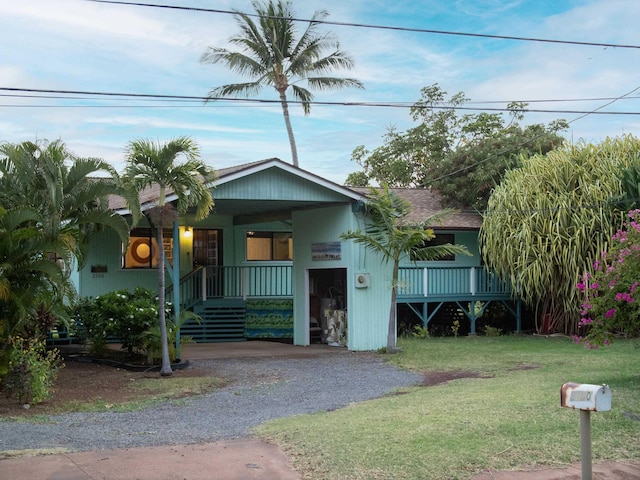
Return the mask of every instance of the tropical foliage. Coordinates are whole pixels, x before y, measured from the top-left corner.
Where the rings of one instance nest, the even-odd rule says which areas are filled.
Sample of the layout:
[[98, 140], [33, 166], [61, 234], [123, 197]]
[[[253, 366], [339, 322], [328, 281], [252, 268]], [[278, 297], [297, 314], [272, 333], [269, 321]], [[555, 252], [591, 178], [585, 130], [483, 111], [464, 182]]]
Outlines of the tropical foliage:
[[[118, 194], [126, 198], [131, 206], [136, 204], [111, 166], [98, 159], [80, 158], [69, 152], [62, 141], [40, 141], [0, 145], [0, 379], [9, 373], [10, 349], [19, 349], [33, 341], [40, 341], [52, 325], [67, 320], [66, 306], [73, 298], [75, 292], [68, 278], [72, 269], [82, 265], [88, 240], [95, 231], [106, 227], [115, 230], [124, 242], [128, 241], [129, 227], [123, 218], [108, 210], [107, 197], [111, 194]], [[99, 173], [110, 176], [98, 178]], [[14, 378], [27, 378], [23, 375]]]
[[575, 335], [575, 340], [591, 347], [596, 347], [609, 344], [615, 336], [640, 337], [640, 304], [639, 300], [640, 274], [640, 210], [631, 210], [629, 214], [629, 220], [613, 236], [609, 247], [593, 265], [593, 274], [588, 272], [584, 274], [582, 281], [576, 287], [584, 294], [579, 328], [585, 335]]
[[521, 167], [507, 172], [500, 185], [496, 187], [489, 201], [480, 234], [482, 256], [487, 266], [503, 278], [510, 279], [524, 301], [537, 310], [537, 330], [577, 333], [579, 327], [581, 299], [575, 286], [582, 274], [590, 271], [594, 262], [606, 248], [611, 237], [622, 224], [624, 215], [611, 208], [613, 199], [624, 193], [619, 173], [637, 162], [640, 151], [640, 141], [631, 135], [614, 139], [608, 139], [597, 145], [582, 143], [528, 158], [523, 158]]
[[493, 188], [499, 183], [505, 171], [519, 165], [521, 156], [547, 153], [563, 144], [563, 138], [557, 133], [566, 128], [566, 122], [559, 120], [548, 125], [536, 124], [522, 127], [518, 122], [524, 118], [525, 104], [515, 103], [509, 105], [510, 118], [507, 123], [501, 113], [458, 114], [459, 109], [465, 107], [469, 100], [461, 91], [447, 99], [447, 93], [436, 84], [421, 89], [421, 98], [411, 108], [412, 119], [420, 124], [404, 132], [399, 132], [391, 126], [383, 139], [385, 144], [371, 151], [360, 145], [352, 152], [352, 160], [364, 169], [349, 175], [345, 184], [363, 187], [371, 182], [397, 187], [433, 187], [453, 206], [472, 207], [483, 211]]
[[[310, 108], [313, 97], [311, 90], [325, 91], [348, 87], [364, 88], [362, 83], [355, 79], [330, 77], [328, 73], [340, 69], [352, 69], [353, 61], [340, 47], [334, 36], [329, 33], [318, 33], [319, 21], [327, 17], [328, 13], [323, 10], [316, 11], [299, 38], [291, 2], [282, 0], [262, 2], [255, 0], [251, 3], [256, 13], [251, 15], [236, 10], [235, 17], [241, 32], [228, 41], [240, 51], [210, 46], [200, 59], [202, 63], [213, 64], [222, 63], [232, 71], [250, 78], [249, 82], [224, 85], [211, 90], [208, 95], [211, 100], [219, 97], [256, 95], [266, 86], [274, 88], [279, 96], [291, 149], [293, 166], [299, 166], [297, 150], [289, 113], [287, 92], [291, 92], [293, 99], [300, 102], [306, 115], [310, 113]], [[256, 16], [260, 17], [257, 23], [252, 19]]]
[[398, 282], [399, 261], [405, 256], [414, 261], [423, 261], [432, 260], [451, 254], [470, 254], [464, 246], [448, 244], [438, 245], [427, 245], [428, 241], [434, 239], [436, 235], [431, 227], [440, 223], [443, 219], [452, 214], [453, 210], [443, 210], [429, 217], [418, 223], [409, 223], [408, 218], [412, 211], [412, 207], [407, 201], [385, 186], [381, 189], [371, 188], [368, 196], [367, 209], [367, 225], [365, 230], [347, 231], [339, 236], [344, 240], [352, 240], [379, 255], [383, 261], [392, 265], [391, 303], [386, 348], [389, 353], [394, 352], [396, 345], [396, 305]]
[[[134, 291], [118, 290], [94, 297], [84, 297], [73, 306], [73, 327], [76, 338], [86, 342], [93, 354], [98, 357], [106, 355], [108, 342], [117, 339], [126, 354], [127, 361], [137, 361], [141, 356], [145, 357], [148, 364], [153, 365], [156, 360], [162, 361], [161, 332], [158, 321], [159, 315], [158, 295], [150, 289], [138, 287]], [[199, 318], [191, 312], [183, 311], [180, 320], [177, 324], [170, 319], [166, 318], [170, 359], [173, 363], [176, 359], [175, 343], [177, 330], [186, 320], [193, 319], [199, 322]], [[173, 311], [171, 302], [165, 302], [164, 309], [170, 318]], [[180, 342], [185, 343], [190, 339], [182, 337]]]
[[[194, 207], [196, 221], [206, 217], [213, 207], [213, 200], [209, 184], [215, 179], [214, 171], [201, 161], [198, 146], [193, 140], [187, 137], [179, 137], [162, 144], [143, 139], [130, 142], [127, 149], [125, 175], [127, 180], [137, 192], [152, 186], [159, 188], [158, 202], [146, 214], [147, 218], [156, 231], [158, 245], [163, 245], [162, 233], [164, 226], [173, 224], [179, 214], [185, 214], [189, 207]], [[162, 364], [161, 375], [168, 376], [172, 374], [168, 343], [165, 305], [165, 254], [161, 248], [158, 263], [158, 312], [162, 351]], [[175, 196], [176, 207], [166, 199], [168, 195]], [[184, 162], [177, 162], [183, 158]]]

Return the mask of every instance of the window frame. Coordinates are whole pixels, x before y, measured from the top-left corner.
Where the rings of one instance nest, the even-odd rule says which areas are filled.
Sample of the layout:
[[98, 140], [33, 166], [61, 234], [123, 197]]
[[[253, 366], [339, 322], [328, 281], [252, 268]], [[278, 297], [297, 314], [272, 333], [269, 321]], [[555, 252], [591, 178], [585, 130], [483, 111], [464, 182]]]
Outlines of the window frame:
[[[293, 236], [291, 231], [267, 230], [247, 230], [245, 233], [245, 261], [250, 262], [278, 262], [293, 261]], [[251, 249], [249, 243], [252, 238], [255, 239], [269, 239], [269, 258], [249, 258]], [[275, 258], [278, 249], [276, 243], [276, 242], [287, 239], [287, 258]]]
[[[455, 245], [455, 233], [440, 233], [434, 232], [436, 236], [432, 239], [424, 242], [423, 247], [436, 246], [447, 244]], [[456, 262], [456, 254], [450, 254], [448, 255], [430, 260], [436, 262]]]

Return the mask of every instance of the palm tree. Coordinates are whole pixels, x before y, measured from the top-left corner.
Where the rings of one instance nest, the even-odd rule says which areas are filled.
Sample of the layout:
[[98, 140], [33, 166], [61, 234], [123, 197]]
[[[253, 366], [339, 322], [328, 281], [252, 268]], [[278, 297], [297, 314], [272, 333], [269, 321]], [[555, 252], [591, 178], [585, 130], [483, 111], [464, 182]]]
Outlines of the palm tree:
[[[165, 260], [163, 246], [163, 227], [177, 219], [177, 215], [186, 213], [187, 209], [193, 205], [196, 209], [196, 219], [201, 219], [207, 216], [213, 207], [213, 200], [210, 188], [207, 184], [215, 178], [213, 171], [200, 160], [199, 149], [196, 143], [188, 137], [179, 137], [164, 144], [155, 143], [148, 140], [138, 140], [130, 142], [127, 146], [125, 176], [138, 192], [147, 187], [156, 186], [160, 189], [157, 203], [149, 212], [150, 220], [157, 230], [157, 243], [159, 247], [158, 270], [158, 286], [159, 318], [162, 348], [162, 367], [160, 373], [163, 377], [172, 375], [167, 336], [165, 310]], [[167, 201], [168, 194], [175, 194], [177, 206]], [[179, 164], [175, 162], [179, 156], [185, 157], [185, 161]]]
[[68, 247], [61, 258], [70, 267], [73, 258], [82, 266], [88, 240], [93, 233], [104, 228], [112, 228], [124, 243], [128, 243], [129, 227], [123, 217], [108, 209], [108, 197], [115, 194], [123, 197], [135, 213], [138, 200], [122, 183], [115, 169], [104, 161], [94, 158], [81, 158], [71, 154], [61, 140], [52, 142], [42, 141], [0, 145], [0, 204], [8, 209], [29, 207], [40, 213], [42, 219], [40, 226], [52, 242], [62, 238]]
[[[251, 3], [256, 13], [251, 15], [235, 11], [235, 17], [242, 33], [230, 38], [230, 43], [239, 47], [241, 51], [233, 51], [218, 47], [211, 47], [201, 56], [201, 63], [214, 64], [220, 62], [226, 65], [230, 70], [249, 77], [252, 81], [244, 83], [229, 84], [211, 90], [208, 95], [209, 99], [241, 95], [248, 97], [256, 94], [265, 86], [271, 86], [278, 92], [291, 148], [293, 166], [299, 165], [296, 145], [289, 114], [287, 92], [290, 86], [294, 100], [301, 102], [305, 115], [310, 114], [310, 106], [313, 96], [308, 88], [322, 91], [350, 87], [363, 88], [363, 84], [356, 79], [328, 77], [327, 73], [341, 68], [352, 69], [353, 61], [339, 46], [333, 35], [329, 33], [318, 34], [316, 22], [327, 17], [329, 12], [321, 10], [315, 12], [303, 34], [297, 40], [294, 16], [290, 1], [270, 0], [265, 3], [255, 0]], [[251, 19], [255, 16], [259, 17], [258, 25]], [[307, 88], [301, 86], [300, 82], [306, 82]], [[324, 57], [326, 50], [333, 51]]]
[[129, 239], [129, 227], [124, 219], [108, 209], [108, 196], [115, 193], [123, 196], [130, 206], [138, 202], [124, 189], [116, 172], [110, 165], [99, 159], [77, 157], [70, 153], [61, 140], [50, 142], [43, 140], [38, 142], [7, 143], [0, 145], [0, 204], [2, 211], [2, 230], [0, 277], [0, 288], [7, 296], [2, 309], [7, 335], [17, 331], [24, 335], [37, 336], [47, 332], [47, 325], [41, 321], [46, 317], [50, 322], [54, 316], [44, 312], [56, 312], [59, 320], [64, 320], [62, 305], [74, 297], [74, 290], [68, 279], [73, 267], [82, 265], [88, 241], [93, 232], [106, 227], [115, 230], [125, 244]]
[[[55, 262], [50, 261], [48, 254], [54, 253], [62, 256], [68, 247], [62, 237], [53, 242], [39, 226], [43, 223], [41, 215], [33, 209], [26, 207], [18, 207], [9, 211], [0, 206], [0, 380], [8, 371], [8, 350], [11, 338], [20, 335], [26, 338], [38, 338], [59, 320], [64, 317], [64, 301], [72, 296], [73, 289], [63, 268]], [[42, 322], [46, 319], [50, 323]]]
[[347, 231], [339, 236], [344, 240], [352, 240], [356, 243], [360, 244], [380, 255], [385, 263], [392, 262], [392, 275], [391, 304], [389, 318], [387, 341], [387, 353], [393, 353], [396, 349], [396, 303], [398, 280], [399, 262], [404, 256], [413, 261], [423, 261], [434, 260], [447, 255], [456, 254], [470, 255], [466, 247], [459, 245], [445, 244], [441, 245], [428, 245], [427, 242], [436, 236], [430, 226], [439, 223], [455, 211], [446, 209], [428, 217], [419, 223], [409, 223], [408, 218], [412, 210], [411, 205], [386, 186], [381, 190], [371, 187], [367, 204], [367, 226], [365, 231]]

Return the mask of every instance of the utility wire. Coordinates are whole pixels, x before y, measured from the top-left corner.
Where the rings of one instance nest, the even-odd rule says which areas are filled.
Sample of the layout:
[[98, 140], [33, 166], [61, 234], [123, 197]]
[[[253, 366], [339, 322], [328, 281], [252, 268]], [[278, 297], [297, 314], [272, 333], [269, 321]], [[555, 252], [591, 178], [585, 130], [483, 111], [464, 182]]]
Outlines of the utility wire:
[[[279, 100], [245, 99], [241, 98], [219, 97], [212, 99], [208, 97], [198, 97], [174, 96], [178, 98], [167, 98], [161, 95], [150, 94], [117, 93], [101, 92], [87, 92], [86, 95], [115, 95], [127, 97], [138, 97], [142, 95], [147, 95], [153, 98], [138, 98], [138, 100], [152, 102], [160, 101], [175, 102], [189, 102], [193, 103], [214, 100], [218, 102], [227, 102], [232, 103], [236, 100], [249, 103], [254, 102], [279, 103]], [[556, 103], [589, 102], [615, 100], [640, 100], [640, 96], [622, 98], [614, 97], [579, 98], [553, 99], [500, 100], [492, 100], [466, 101], [465, 105], [481, 105], [521, 103], [527, 104], [544, 103]], [[49, 99], [98, 100], [87, 96], [60, 96], [70, 94], [63, 90], [48, 90], [48, 92], [54, 92], [58, 94], [46, 95], [34, 94], [38, 90], [9, 87], [0, 87], [0, 90], [17, 90], [25, 92], [25, 94], [0, 94], [0, 97], [15, 98], [38, 98]], [[401, 108], [410, 108], [414, 106], [415, 102], [324, 102], [310, 101], [314, 105], [363, 106]], [[113, 107], [113, 105], [61, 105], [60, 108], [82, 108]], [[57, 107], [57, 105], [28, 105], [7, 104], [3, 107], [36, 107], [40, 108]], [[484, 108], [452, 107], [443, 102], [438, 105], [434, 108], [456, 108], [472, 110], [485, 110]], [[583, 113], [585, 112], [568, 111], [544, 110], [544, 113]], [[607, 114], [635, 114], [637, 113], [611, 112]], [[138, 105], [132, 107], [147, 108], [156, 106]], [[511, 111], [504, 108], [502, 109], [492, 109], [498, 111]], [[129, 107], [125, 105], [118, 105], [114, 107]], [[292, 100], [288, 103], [301, 103]], [[249, 106], [255, 109], [255, 104]], [[522, 111], [534, 111], [526, 109]], [[236, 104], [232, 106], [237, 108]]]
[[[486, 158], [471, 165], [459, 169], [431, 180], [433, 182], [458, 174], [476, 167], [492, 159], [526, 145], [543, 136], [547, 135], [548, 132], [544, 132], [531, 138], [521, 142], [514, 146], [508, 147], [490, 155]], [[607, 103], [600, 106], [590, 112], [586, 112], [580, 116], [573, 119], [567, 122], [569, 125], [589, 115], [598, 114], [601, 109], [606, 107], [617, 101], [627, 97], [640, 90], [640, 86], [620, 96], [613, 99]]]
[[[13, 87], [0, 87], [0, 91], [18, 92], [40, 94], [77, 95], [86, 95], [111, 98], [122, 97], [127, 97], [138, 100], [195, 101], [239, 102], [249, 104], [255, 103], [262, 104], [281, 104], [280, 100], [216, 97], [210, 97], [132, 93], [67, 90], [39, 89], [32, 89]], [[583, 115], [569, 123], [588, 115], [614, 115], [633, 116], [640, 115], [640, 112], [600, 111], [605, 107], [621, 99], [621, 97], [615, 97], [606, 104], [593, 110], [569, 110], [535, 109], [528, 108], [518, 109], [519, 112], [528, 113], [574, 114]], [[311, 105], [323, 106], [368, 107], [401, 108], [413, 108], [414, 104], [409, 103], [383, 102], [348, 102], [310, 101]], [[508, 108], [459, 106], [443, 105], [431, 105], [425, 108], [449, 110], [509, 112]], [[98, 99], [61, 96], [24, 95], [23, 98], [46, 98], [94, 100]], [[49, 107], [53, 108], [64, 107], [55, 105], [44, 106], [34, 105], [7, 105], [12, 107], [23, 108], [44, 108]], [[81, 106], [70, 105], [66, 108], [97, 108], [98, 106], [85, 105]], [[288, 104], [302, 104], [302, 101], [288, 100]], [[128, 107], [142, 108], [153, 107], [149, 106], [132, 105]], [[99, 106], [114, 108], [118, 106]]]
[[[621, 48], [630, 49], [640, 49], [640, 45], [606, 43], [552, 39], [499, 35], [452, 31], [428, 29], [405, 27], [381, 25], [347, 22], [340, 22], [324, 20], [314, 20], [291, 17], [289, 20], [300, 22], [338, 26], [376, 29], [422, 33], [495, 39], [504, 40], [536, 42], [585, 46]], [[246, 13], [228, 10], [178, 6], [172, 5], [162, 5], [150, 3], [131, 2], [111, 0], [84, 0], [96, 3], [136, 6], [191, 11], [236, 15], [241, 14], [249, 17], [266, 18], [280, 18], [273, 16], [262, 16], [258, 14]]]

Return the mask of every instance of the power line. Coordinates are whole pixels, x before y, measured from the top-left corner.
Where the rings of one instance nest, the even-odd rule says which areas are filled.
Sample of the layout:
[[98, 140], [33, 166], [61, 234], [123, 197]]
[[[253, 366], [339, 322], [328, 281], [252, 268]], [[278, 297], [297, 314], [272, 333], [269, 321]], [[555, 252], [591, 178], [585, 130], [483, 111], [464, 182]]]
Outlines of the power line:
[[[251, 106], [251, 104], [281, 104], [280, 100], [216, 97], [156, 94], [92, 91], [41, 89], [36, 89], [12, 87], [0, 87], [0, 91], [18, 92], [40, 94], [75, 95], [87, 95], [97, 97], [104, 97], [121, 100], [125, 97], [138, 100], [192, 101], [198, 101], [202, 102], [211, 101], [231, 103], [238, 102]], [[573, 114], [585, 116], [590, 115], [611, 115], [634, 116], [640, 115], [640, 112], [606, 111], [600, 111], [605, 107], [621, 99], [621, 97], [614, 97], [608, 103], [593, 110], [562, 110], [531, 108], [517, 109], [524, 113]], [[312, 105], [321, 106], [366, 107], [399, 108], [414, 108], [414, 104], [407, 102], [354, 102], [310, 101]], [[442, 105], [430, 105], [424, 108], [447, 110], [505, 112], [512, 111], [507, 108], [487, 107], [455, 106], [444, 104]], [[98, 100], [93, 98], [84, 98], [61, 96], [47, 96], [33, 95], [32, 98], [54, 98], [63, 100], [67, 99]], [[40, 106], [32, 105], [5, 105], [9, 107], [22, 108], [50, 108], [66, 107], [57, 105]], [[70, 105], [65, 108], [94, 108], [99, 106], [82, 106]], [[288, 100], [288, 104], [299, 105], [303, 102], [294, 100]], [[138, 106], [129, 106], [130, 107], [145, 108], [154, 106]], [[31, 95], [25, 95], [20, 97], [27, 98]], [[201, 107], [207, 107], [204, 103]]]
[[[539, 134], [516, 145], [502, 149], [490, 155], [486, 158], [473, 164], [446, 174], [431, 180], [433, 182], [461, 173], [474, 168], [492, 159], [526, 145], [547, 134], [546, 132]], [[640, 89], [640, 86], [639, 86], [624, 94], [611, 100], [607, 103], [600, 106], [590, 112], [586, 112], [580, 116], [573, 119], [567, 122], [569, 125], [589, 115], [598, 114], [601, 109], [615, 102], [631, 95]]]
[[[593, 42], [538, 38], [501, 35], [497, 35], [452, 31], [405, 27], [346, 22], [340, 22], [324, 20], [314, 20], [291, 17], [291, 21], [350, 27], [376, 29], [421, 33], [494, 39], [503, 40], [522, 41], [597, 47], [635, 49], [640, 49], [640, 45], [621, 44]], [[236, 15], [241, 14], [248, 17], [267, 18], [277, 18], [279, 17], [263, 16], [256, 14], [239, 12], [219, 9], [215, 9], [169, 5], [162, 5], [149, 3], [131, 2], [112, 0], [84, 0], [96, 3], [114, 4], [169, 9], [202, 12]]]

